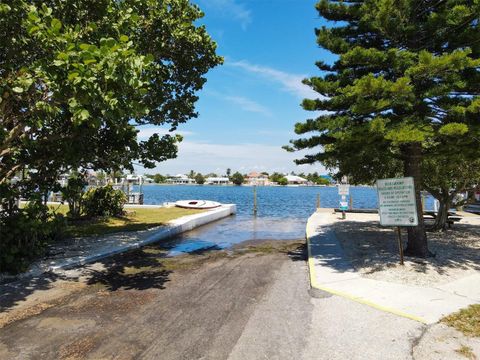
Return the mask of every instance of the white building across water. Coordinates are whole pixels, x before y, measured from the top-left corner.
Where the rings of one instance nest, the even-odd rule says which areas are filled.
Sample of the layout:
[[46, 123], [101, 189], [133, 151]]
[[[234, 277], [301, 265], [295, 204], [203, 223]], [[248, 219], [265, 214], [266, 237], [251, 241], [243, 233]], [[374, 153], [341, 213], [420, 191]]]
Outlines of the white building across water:
[[298, 176], [294, 175], [286, 175], [285, 178], [286, 178], [289, 185], [307, 185], [308, 181], [308, 180]]
[[170, 184], [182, 185], [195, 184], [195, 180], [190, 178], [187, 176], [183, 174], [178, 174], [175, 176], [173, 176], [167, 179], [166, 182]]
[[210, 185], [227, 185], [231, 182], [230, 181], [228, 177], [208, 177], [205, 182], [205, 184]]

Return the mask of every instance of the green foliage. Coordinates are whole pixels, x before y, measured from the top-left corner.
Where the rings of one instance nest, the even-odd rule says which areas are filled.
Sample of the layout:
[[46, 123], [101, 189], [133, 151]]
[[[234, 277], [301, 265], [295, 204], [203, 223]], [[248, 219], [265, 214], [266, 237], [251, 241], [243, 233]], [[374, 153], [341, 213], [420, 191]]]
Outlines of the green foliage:
[[164, 183], [166, 181], [166, 177], [160, 174], [155, 174], [153, 177], [154, 182], [157, 183]]
[[[480, 31], [479, 25], [480, 2], [457, 0], [446, 1], [386, 0], [342, 1], [338, 0], [322, 0], [317, 3], [318, 13], [334, 27], [329, 28], [325, 26], [316, 30], [318, 46], [336, 55], [334, 64], [316, 63], [323, 74], [303, 81], [319, 94], [317, 99], [304, 100], [303, 108], [321, 114], [295, 126], [296, 133], [305, 137], [292, 140], [287, 150], [314, 150], [297, 161], [298, 164], [321, 162], [339, 177], [347, 174], [353, 183], [373, 183], [375, 179], [403, 175], [413, 177], [417, 195], [417, 209], [420, 213], [419, 191], [422, 185], [421, 162], [434, 154], [445, 137], [463, 138], [454, 153], [460, 153], [469, 148], [477, 149], [480, 130], [479, 116], [480, 82]], [[422, 216], [419, 225], [408, 229], [407, 254], [424, 257], [429, 255]]]
[[288, 184], [288, 180], [286, 179], [285, 175], [277, 172], [273, 172], [269, 177], [269, 180], [278, 184], [284, 186]]
[[243, 175], [241, 173], [237, 172], [236, 172], [231, 176], [230, 180], [236, 185], [242, 185], [245, 179]]
[[83, 196], [82, 200], [84, 213], [87, 218], [102, 217], [110, 216], [117, 217], [123, 215], [123, 207], [127, 200], [125, 194], [120, 190], [116, 190], [110, 185], [94, 188], [89, 189]]
[[151, 179], [156, 183], [163, 183], [165, 182], [167, 178], [164, 176], [158, 173], [153, 175], [151, 174], [145, 174], [146, 177]]
[[[0, 1], [0, 120], [0, 183], [6, 183], [20, 170], [27, 172], [30, 189], [40, 188], [46, 191], [52, 188], [60, 171], [82, 168], [108, 171], [122, 169], [131, 169], [133, 160], [152, 168], [156, 162], [175, 157], [181, 136], [174, 133], [179, 125], [196, 116], [195, 107], [198, 91], [204, 86], [206, 72], [223, 61], [215, 52], [217, 47], [203, 27], [196, 22], [203, 14], [198, 7], [185, 0], [147, 1], [127, 0], [123, 1], [55, 0], [45, 2], [22, 0]], [[153, 134], [148, 140], [139, 141], [136, 127], [141, 125], [163, 125], [172, 132], [164, 135]]]
[[87, 183], [84, 176], [78, 173], [73, 173], [69, 178], [66, 186], [61, 189], [62, 196], [64, 201], [68, 202], [69, 209], [68, 216], [72, 218], [79, 218], [82, 213], [83, 197]]
[[422, 163], [422, 170], [426, 175], [423, 179], [423, 187], [439, 201], [439, 213], [436, 218], [432, 230], [446, 230], [447, 226], [448, 211], [454, 204], [454, 200], [457, 194], [468, 191], [473, 192], [480, 180], [480, 160], [467, 152], [458, 152], [456, 143], [451, 141], [449, 137], [441, 143], [437, 144], [435, 153], [424, 159]]
[[277, 180], [278, 185], [280, 185], [284, 186], [288, 184], [288, 180], [284, 177], [282, 177]]
[[18, 209], [12, 213], [0, 212], [0, 272], [18, 273], [26, 270], [31, 261], [43, 254], [47, 245], [61, 236], [66, 226], [64, 216], [49, 213], [47, 208], [38, 202], [28, 204], [24, 209]]
[[300, 175], [301, 177], [305, 177], [307, 180], [312, 182], [318, 185], [327, 185], [331, 184], [331, 181], [327, 178], [318, 174], [319, 173], [316, 172], [312, 173], [307, 174], [309, 175], [304, 176]]
[[296, 134], [310, 136], [294, 140], [288, 150], [314, 149], [319, 151], [297, 160], [299, 164], [321, 161], [339, 176], [347, 175], [355, 182], [368, 183], [379, 177], [399, 176], [402, 172], [405, 154], [402, 150], [404, 144], [421, 143], [424, 158], [438, 148], [430, 146], [447, 136], [464, 138], [462, 146], [478, 148], [479, 124], [477, 120], [480, 112], [480, 51], [478, 19], [480, 3], [456, 1], [430, 3], [408, 0], [398, 3], [390, 0], [345, 2], [321, 0], [316, 7], [322, 17], [333, 24], [332, 28], [323, 27], [316, 30], [318, 45], [339, 56], [333, 64], [318, 63], [322, 76], [305, 79], [305, 83], [319, 93], [319, 98], [304, 100], [303, 106], [306, 110], [321, 111], [318, 117], [295, 125]]
[[206, 179], [205, 178], [201, 173], [197, 173], [195, 176], [195, 181], [196, 183], [201, 185], [205, 183]]

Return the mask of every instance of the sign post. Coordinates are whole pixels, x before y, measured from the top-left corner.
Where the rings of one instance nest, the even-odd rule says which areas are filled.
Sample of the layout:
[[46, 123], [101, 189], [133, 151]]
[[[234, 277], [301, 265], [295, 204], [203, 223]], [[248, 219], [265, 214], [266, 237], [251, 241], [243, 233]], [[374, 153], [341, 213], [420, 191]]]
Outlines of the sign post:
[[338, 187], [338, 193], [341, 197], [339, 209], [342, 211], [342, 219], [346, 218], [345, 212], [348, 208], [348, 203], [345, 196], [349, 195], [349, 185], [347, 184], [339, 184]]
[[256, 185], [254, 185], [253, 188], [254, 206], [253, 204], [254, 208], [253, 210], [254, 212], [254, 216], [258, 215], [257, 214], [257, 192]]
[[398, 225], [397, 230], [398, 238], [398, 242], [400, 257], [400, 264], [403, 265], [404, 265], [404, 258], [403, 247], [401, 235], [401, 229]]
[[401, 236], [401, 226], [418, 226], [418, 217], [416, 205], [414, 184], [412, 176], [404, 178], [382, 179], [377, 180], [377, 188], [379, 208], [380, 222], [381, 226], [388, 226], [397, 227], [398, 240], [400, 256], [400, 262], [403, 266], [403, 248]]

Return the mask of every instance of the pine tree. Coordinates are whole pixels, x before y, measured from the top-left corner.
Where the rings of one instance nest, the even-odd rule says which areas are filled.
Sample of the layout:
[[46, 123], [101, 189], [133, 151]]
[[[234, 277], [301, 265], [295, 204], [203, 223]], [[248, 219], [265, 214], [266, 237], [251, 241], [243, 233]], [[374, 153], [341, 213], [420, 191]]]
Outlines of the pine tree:
[[[322, 113], [316, 118], [295, 125], [296, 134], [312, 134], [308, 137], [292, 140], [287, 150], [320, 149], [317, 153], [309, 154], [298, 160], [298, 164], [322, 161], [328, 168], [338, 170], [338, 176], [348, 175], [356, 182], [372, 182], [377, 178], [401, 175], [414, 177], [418, 214], [422, 213], [419, 191], [422, 185], [421, 160], [438, 149], [437, 144], [452, 139], [463, 137], [461, 147], [478, 147], [480, 100], [480, 28], [479, 23], [480, 1], [453, 0], [439, 1], [397, 0], [335, 1], [321, 0], [316, 7], [322, 17], [333, 22], [333, 26], [316, 29], [317, 41], [320, 46], [338, 56], [334, 64], [316, 63], [323, 74], [304, 81], [320, 94], [319, 98], [303, 100], [304, 109]], [[408, 229], [407, 254], [424, 258], [429, 255], [423, 217], [419, 215], [419, 225]]]

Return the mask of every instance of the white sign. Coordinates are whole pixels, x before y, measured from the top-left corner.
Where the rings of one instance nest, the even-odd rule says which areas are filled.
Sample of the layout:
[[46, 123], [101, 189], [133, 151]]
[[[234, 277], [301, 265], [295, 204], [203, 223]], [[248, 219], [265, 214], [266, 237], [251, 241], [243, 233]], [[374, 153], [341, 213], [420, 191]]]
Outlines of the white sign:
[[377, 180], [377, 186], [380, 221], [381, 226], [418, 226], [418, 218], [415, 197], [415, 192], [413, 178], [408, 177], [405, 178], [381, 179]]
[[338, 184], [338, 194], [341, 195], [349, 195], [349, 189], [350, 185], [346, 184]]

